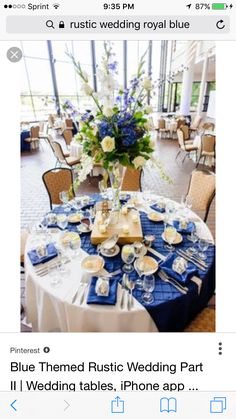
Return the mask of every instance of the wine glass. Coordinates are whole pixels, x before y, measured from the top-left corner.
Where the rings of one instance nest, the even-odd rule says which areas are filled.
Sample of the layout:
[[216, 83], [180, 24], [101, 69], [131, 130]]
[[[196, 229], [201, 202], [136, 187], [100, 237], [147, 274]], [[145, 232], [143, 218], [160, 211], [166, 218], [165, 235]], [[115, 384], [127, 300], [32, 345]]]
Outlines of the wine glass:
[[105, 180], [102, 180], [98, 182], [98, 185], [102, 198], [107, 199], [107, 186], [104, 181]]
[[198, 241], [198, 245], [200, 252], [199, 251], [199, 256], [201, 259], [206, 260], [207, 259], [207, 255], [203, 252], [206, 252], [209, 246], [209, 242], [207, 240], [203, 239], [199, 239]]
[[166, 205], [165, 211], [167, 219], [169, 220], [169, 224], [173, 224], [174, 217], [176, 212], [175, 204], [172, 202], [168, 202]]
[[78, 237], [74, 239], [69, 242], [69, 248], [71, 249], [72, 253], [72, 257], [75, 258], [78, 256], [79, 256], [80, 252], [81, 242], [79, 235]]
[[165, 245], [165, 248], [171, 251], [171, 252], [175, 250], [174, 249], [173, 243], [175, 242], [177, 235], [177, 229], [170, 225], [165, 225], [164, 236], [166, 240], [168, 243], [168, 245]]
[[66, 228], [68, 224], [68, 220], [66, 215], [64, 214], [59, 214], [57, 217], [57, 222], [58, 228], [59, 226], [62, 230], [66, 229]]
[[59, 270], [59, 266], [57, 263], [56, 267], [55, 267], [49, 271], [50, 283], [50, 284], [52, 287], [56, 287], [60, 285], [62, 282], [61, 278], [61, 274]]
[[187, 239], [193, 243], [194, 245], [187, 249], [190, 254], [194, 254], [197, 253], [197, 248], [194, 246], [198, 241], [199, 239], [195, 231], [193, 230], [189, 236], [189, 238], [187, 235]]
[[69, 192], [67, 191], [62, 191], [59, 193], [59, 197], [61, 201], [63, 204], [64, 210], [65, 212], [69, 212], [70, 210], [69, 205], [68, 207], [69, 197]]
[[143, 283], [142, 276], [144, 273], [145, 265], [143, 261], [142, 262], [143, 257], [140, 257], [136, 262], [136, 270], [138, 274], [138, 278], [135, 283], [136, 289], [141, 290], [143, 290]]
[[155, 279], [154, 275], [145, 275], [144, 277], [143, 284], [143, 288], [145, 292], [142, 297], [143, 302], [146, 304], [152, 304], [154, 300], [152, 293], [154, 291], [155, 287]]
[[133, 246], [131, 245], [124, 245], [122, 249], [122, 251], [121, 255], [122, 259], [125, 264], [122, 269], [125, 273], [129, 273], [133, 272], [134, 268], [132, 265], [135, 259], [135, 251]]

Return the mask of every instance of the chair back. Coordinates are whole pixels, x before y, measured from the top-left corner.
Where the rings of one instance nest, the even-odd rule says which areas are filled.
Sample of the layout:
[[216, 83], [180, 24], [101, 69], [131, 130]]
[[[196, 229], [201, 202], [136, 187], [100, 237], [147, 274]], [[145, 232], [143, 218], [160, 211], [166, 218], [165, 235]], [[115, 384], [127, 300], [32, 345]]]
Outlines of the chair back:
[[203, 130], [208, 131], [214, 131], [215, 127], [215, 124], [211, 122], [205, 122], [202, 126]]
[[71, 118], [66, 118], [65, 121], [66, 128], [73, 128], [73, 122]]
[[215, 149], [215, 136], [211, 135], [203, 135], [201, 138], [201, 152], [203, 152], [214, 153]]
[[126, 167], [124, 170], [122, 182], [121, 186], [121, 190], [124, 191], [140, 191], [141, 189], [141, 182], [142, 170], [135, 169], [129, 168], [131, 167]]
[[33, 139], [39, 138], [39, 134], [40, 128], [39, 126], [34, 126], [33, 128], [32, 126], [30, 130], [31, 134], [31, 138], [35, 138]]
[[50, 114], [48, 118], [48, 123], [50, 128], [51, 127], [52, 128], [53, 127], [55, 122], [55, 118], [54, 115]]
[[72, 198], [75, 196], [73, 186], [73, 179], [72, 170], [68, 168], [61, 168], [59, 169], [52, 169], [45, 172], [42, 176], [42, 178], [48, 194], [50, 202], [50, 206], [51, 210], [53, 205], [61, 204], [61, 201], [59, 197], [59, 193], [63, 191], [70, 191], [71, 197]]
[[62, 163], [66, 163], [64, 154], [61, 146], [58, 142], [55, 141], [51, 141], [50, 143], [54, 152], [54, 153], [56, 157], [59, 161], [60, 162]]
[[206, 221], [211, 203], [215, 195], [216, 181], [215, 174], [209, 171], [199, 170], [196, 169], [192, 172], [189, 187], [187, 194], [187, 197], [191, 199], [193, 210], [205, 211], [204, 221]]
[[67, 146], [69, 146], [72, 140], [73, 136], [72, 130], [68, 129], [65, 129], [62, 134], [66, 143]]
[[178, 129], [184, 125], [186, 124], [186, 122], [185, 118], [178, 118], [177, 121], [177, 129]]
[[199, 126], [202, 120], [202, 117], [198, 115], [196, 115], [191, 126], [192, 128], [197, 129]]
[[183, 133], [183, 135], [184, 141], [189, 140], [190, 136], [189, 135], [189, 127], [186, 125], [181, 125], [180, 129]]
[[184, 135], [183, 131], [181, 129], [177, 129], [177, 135], [179, 146], [180, 148], [185, 150]]
[[161, 118], [160, 120], [159, 118], [158, 125], [158, 129], [165, 129], [166, 127], [165, 119]]

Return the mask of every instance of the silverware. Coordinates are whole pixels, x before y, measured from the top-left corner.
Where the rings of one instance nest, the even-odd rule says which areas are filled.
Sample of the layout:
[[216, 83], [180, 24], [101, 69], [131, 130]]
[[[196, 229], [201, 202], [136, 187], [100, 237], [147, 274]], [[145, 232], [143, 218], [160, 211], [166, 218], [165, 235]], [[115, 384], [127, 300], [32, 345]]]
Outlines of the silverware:
[[167, 257], [163, 255], [154, 249], [149, 247], [146, 249], [151, 253], [156, 256], [160, 259], [164, 261], [166, 258]]
[[130, 291], [129, 300], [130, 298], [130, 309], [131, 307], [132, 309], [134, 300], [133, 295], [133, 291], [135, 287], [135, 282], [131, 280], [129, 280], [128, 283], [128, 287]]
[[203, 262], [199, 262], [195, 260], [184, 252], [180, 250], [176, 250], [178, 251], [176, 253], [180, 256], [181, 256], [188, 261], [192, 263], [201, 270], [204, 271], [208, 270], [207, 269], [202, 263]]
[[81, 295], [79, 304], [82, 305], [84, 301], [86, 290], [88, 286], [88, 284], [84, 284], [85, 286], [84, 287]]
[[75, 294], [74, 295], [72, 299], [72, 304], [74, 304], [78, 296], [79, 292], [81, 288], [84, 284], [82, 283], [80, 283]]
[[172, 278], [167, 275], [162, 271], [158, 271], [158, 274], [161, 279], [165, 282], [167, 282], [174, 286], [177, 290], [184, 294], [187, 294], [188, 290], [188, 288], [181, 285], [176, 281]]
[[208, 268], [209, 265], [197, 255], [194, 253], [189, 252], [188, 248], [187, 250], [183, 251], [182, 249], [183, 254], [184, 252], [187, 256], [191, 257], [198, 262], [204, 266], [206, 267], [204, 268]]
[[[36, 272], [38, 276], [42, 277], [47, 275], [50, 271], [56, 268], [61, 266], [62, 264], [61, 262], [57, 262], [52, 265], [45, 267], [46, 268], [40, 271], [41, 272]], [[68, 260], [63, 263], [64, 264], [66, 264], [70, 262], [70, 260]]]

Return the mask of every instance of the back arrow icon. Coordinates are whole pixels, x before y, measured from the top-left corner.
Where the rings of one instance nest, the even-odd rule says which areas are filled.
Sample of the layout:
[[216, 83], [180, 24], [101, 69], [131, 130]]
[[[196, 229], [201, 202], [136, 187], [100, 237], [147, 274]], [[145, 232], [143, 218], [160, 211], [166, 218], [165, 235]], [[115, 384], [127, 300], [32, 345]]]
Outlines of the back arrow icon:
[[65, 399], [64, 401], [66, 405], [66, 408], [65, 406], [64, 411], [66, 411], [70, 406], [70, 405]]
[[14, 405], [17, 401], [18, 400], [15, 400], [11, 403], [10, 407], [12, 407], [16, 412], [17, 410]]

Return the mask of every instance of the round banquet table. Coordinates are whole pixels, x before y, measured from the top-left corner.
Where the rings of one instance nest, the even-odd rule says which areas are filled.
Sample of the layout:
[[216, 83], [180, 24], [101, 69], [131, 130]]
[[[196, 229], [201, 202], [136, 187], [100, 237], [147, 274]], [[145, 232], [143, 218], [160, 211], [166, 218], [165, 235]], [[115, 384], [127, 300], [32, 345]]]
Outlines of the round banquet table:
[[[81, 264], [82, 259], [89, 254], [97, 254], [96, 246], [90, 244], [90, 234], [81, 234], [81, 249], [79, 255], [68, 263], [69, 273], [56, 288], [51, 285], [51, 279], [49, 273], [42, 277], [36, 273], [37, 268], [32, 265], [27, 253], [33, 248], [30, 235], [26, 244], [25, 264], [26, 280], [26, 299], [27, 321], [32, 324], [33, 331], [38, 332], [171, 332], [182, 331], [186, 326], [207, 304], [215, 289], [215, 277], [214, 270], [215, 248], [213, 244], [207, 249], [207, 259], [208, 269], [204, 272], [198, 269], [195, 276], [187, 283], [189, 290], [187, 294], [182, 294], [172, 285], [161, 280], [156, 272], [155, 279], [154, 302], [148, 306], [144, 306], [141, 299], [143, 292], [135, 289], [133, 293], [134, 297], [132, 309], [127, 303], [128, 291], [125, 291], [125, 297], [121, 308], [121, 302], [123, 291], [119, 282], [117, 292], [117, 300], [115, 306], [107, 305], [86, 304], [91, 276], [82, 271]], [[164, 248], [164, 243], [161, 237], [164, 228], [163, 222], [157, 223], [149, 221], [147, 214], [150, 208], [145, 197], [140, 192], [139, 197], [140, 203], [139, 208], [141, 219], [143, 234], [154, 234], [156, 238], [152, 247], [166, 257], [169, 251]], [[213, 243], [212, 235], [204, 222], [192, 211], [188, 210], [188, 218], [195, 222], [197, 234]], [[109, 272], [113, 272], [122, 267], [123, 263], [120, 254], [112, 258], [105, 258], [105, 269]], [[73, 298], [81, 282], [87, 282], [85, 297], [82, 303], [80, 297], [72, 304]], [[183, 235], [183, 242], [175, 248], [188, 248], [193, 244]], [[61, 231], [57, 229], [51, 229], [55, 242], [59, 239]], [[54, 213], [63, 213], [63, 208], [59, 206], [54, 209]], [[93, 195], [93, 200], [97, 201], [101, 200], [100, 194]], [[134, 280], [138, 277], [135, 271], [131, 275]], [[75, 226], [71, 225], [70, 230], [75, 232]], [[120, 281], [122, 274], [115, 276]], [[178, 211], [179, 204], [175, 202], [175, 206]]]

